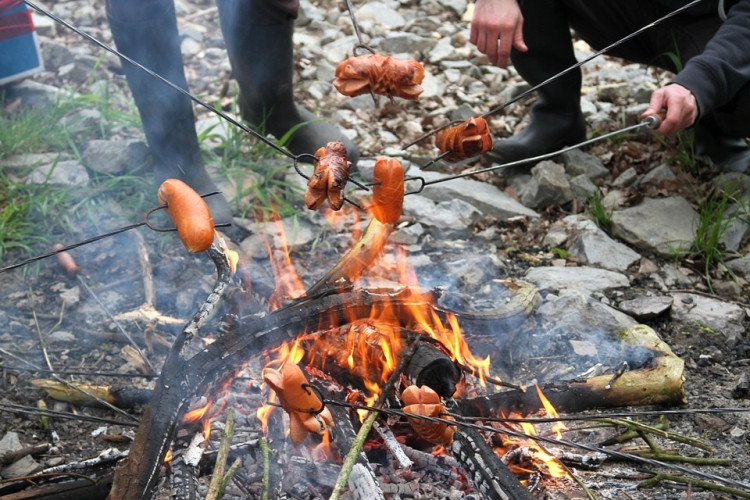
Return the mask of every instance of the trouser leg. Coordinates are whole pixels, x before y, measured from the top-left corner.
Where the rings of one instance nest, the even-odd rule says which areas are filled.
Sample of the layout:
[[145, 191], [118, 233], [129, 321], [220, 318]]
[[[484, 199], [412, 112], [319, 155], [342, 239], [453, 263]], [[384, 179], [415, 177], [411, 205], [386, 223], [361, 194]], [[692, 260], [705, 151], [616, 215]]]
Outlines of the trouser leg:
[[[508, 139], [496, 141], [492, 149], [486, 156], [496, 162], [505, 163], [536, 156], [557, 150], [564, 146], [574, 144], [585, 139], [585, 125], [580, 108], [581, 70], [577, 68], [539, 88], [537, 100], [531, 108], [529, 125], [519, 133]], [[521, 76], [532, 85], [537, 85], [568, 68], [576, 63], [566, 13], [560, 0], [524, 0], [520, 4], [524, 19], [524, 38], [529, 50], [524, 53], [513, 49], [511, 56], [512, 64]]]
[[[149, 148], [155, 160], [154, 174], [157, 185], [169, 178], [177, 178], [184, 181], [200, 193], [217, 190], [207, 173], [202, 162], [191, 99], [123, 59], [122, 66], [138, 109]], [[106, 0], [107, 15], [115, 43], [120, 52], [183, 89], [189, 89], [185, 76], [173, 0]], [[231, 212], [224, 197], [215, 195], [207, 199], [216, 222], [231, 222]]]
[[233, 72], [240, 88], [240, 105], [243, 118], [256, 128], [281, 138], [294, 129], [287, 146], [294, 154], [313, 153], [320, 147], [333, 140], [343, 140], [346, 145], [349, 159], [355, 164], [359, 155], [357, 149], [340, 130], [328, 123], [321, 121], [308, 111], [295, 104], [293, 89], [293, 47], [292, 38], [297, 6], [296, 0], [288, 0], [278, 3], [271, 3], [260, 0], [217, 0], [222, 28]]

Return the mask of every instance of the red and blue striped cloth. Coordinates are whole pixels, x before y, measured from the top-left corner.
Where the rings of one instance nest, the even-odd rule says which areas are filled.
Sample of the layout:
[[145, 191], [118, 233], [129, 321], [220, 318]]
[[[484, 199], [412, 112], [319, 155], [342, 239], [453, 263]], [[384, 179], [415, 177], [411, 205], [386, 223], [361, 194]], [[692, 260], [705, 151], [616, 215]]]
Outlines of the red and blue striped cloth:
[[20, 0], [0, 0], [0, 85], [23, 78], [43, 69], [43, 65], [36, 36], [35, 28], [27, 5]]

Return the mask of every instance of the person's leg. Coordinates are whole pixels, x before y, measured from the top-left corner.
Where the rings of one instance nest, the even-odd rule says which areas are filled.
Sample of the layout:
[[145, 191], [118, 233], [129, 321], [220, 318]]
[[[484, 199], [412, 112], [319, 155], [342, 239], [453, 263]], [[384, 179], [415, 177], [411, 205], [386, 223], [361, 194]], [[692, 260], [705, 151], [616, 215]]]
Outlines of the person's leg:
[[295, 104], [293, 92], [293, 47], [292, 38], [298, 2], [294, 0], [286, 0], [273, 3], [261, 0], [217, 0], [222, 28], [233, 72], [240, 88], [240, 105], [243, 118], [253, 126], [280, 138], [299, 125], [286, 147], [295, 154], [312, 153], [332, 140], [343, 140], [346, 146], [349, 160], [354, 164], [358, 161], [358, 150], [340, 130]]
[[[201, 194], [217, 190], [204, 168], [196, 132], [194, 115], [191, 100], [174, 89], [123, 59], [122, 66], [139, 112], [149, 148], [155, 160], [154, 175], [157, 186], [168, 178], [177, 178], [184, 181]], [[188, 88], [184, 71], [173, 0], [106, 0], [107, 15], [115, 43], [120, 52], [184, 89]], [[216, 223], [232, 222], [231, 210], [222, 195], [215, 195], [206, 199]]]
[[[682, 14], [678, 15], [646, 31], [637, 37], [611, 50], [610, 54], [634, 62], [657, 66], [676, 73], [691, 58], [702, 53], [706, 45], [722, 24], [716, 13], [715, 5], [708, 2]], [[606, 0], [563, 0], [566, 5], [570, 22], [577, 34], [597, 50], [605, 47], [672, 11], [676, 7], [668, 2], [648, 0], [634, 0], [630, 2], [613, 2]], [[746, 85], [730, 102], [705, 114], [695, 126], [696, 153], [710, 158], [717, 165], [728, 171], [746, 171], [750, 163], [750, 149], [745, 139], [750, 135], [750, 121], [746, 118], [750, 112], [750, 85]]]
[[[541, 155], [584, 140], [586, 135], [585, 124], [580, 108], [581, 70], [577, 68], [541, 87], [537, 92], [538, 98], [532, 107], [528, 126], [511, 138], [495, 141], [493, 149], [485, 155], [494, 162], [505, 163]], [[521, 76], [531, 85], [537, 85], [576, 63], [570, 31], [564, 7], [559, 0], [527, 0], [519, 2], [524, 16], [523, 34], [529, 50], [525, 53], [513, 49], [511, 56], [512, 64]]]

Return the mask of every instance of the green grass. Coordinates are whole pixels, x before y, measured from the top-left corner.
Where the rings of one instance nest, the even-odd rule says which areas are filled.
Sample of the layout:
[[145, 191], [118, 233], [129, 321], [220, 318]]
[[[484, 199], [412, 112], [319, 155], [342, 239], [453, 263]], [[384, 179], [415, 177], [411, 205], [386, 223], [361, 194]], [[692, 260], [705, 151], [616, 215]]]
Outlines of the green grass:
[[742, 220], [747, 222], [747, 212], [745, 204], [737, 199], [737, 191], [724, 189], [719, 189], [711, 192], [701, 201], [698, 208], [699, 218], [694, 239], [689, 249], [688, 253], [691, 258], [702, 263], [705, 279], [711, 289], [711, 272], [717, 265], [722, 264], [734, 253], [725, 249], [722, 238], [735, 220]]
[[[33, 165], [0, 170], [0, 258], [4, 261], [19, 260], [48, 251], [50, 246], [56, 242], [71, 243], [90, 236], [95, 232], [106, 232], [116, 228], [115, 224], [136, 222], [149, 204], [155, 203], [146, 197], [152, 190], [150, 180], [128, 175], [115, 177], [91, 173], [91, 182], [85, 187], [55, 185], [45, 182], [38, 184], [26, 184], [25, 180]], [[0, 162], [13, 156], [34, 153], [54, 153], [67, 158], [80, 158], [79, 149], [87, 140], [107, 138], [118, 132], [138, 125], [139, 120], [134, 108], [119, 108], [113, 105], [112, 96], [107, 86], [96, 94], [61, 93], [68, 95], [49, 107], [33, 109], [24, 108], [16, 110], [0, 99], [4, 112], [0, 113]], [[99, 110], [96, 126], [79, 128], [74, 132], [63, 122], [70, 119], [82, 110]]]
[[[287, 182], [284, 177], [293, 170], [293, 160], [283, 156], [273, 148], [231, 124], [221, 123], [222, 131], [216, 130], [216, 126], [199, 134], [206, 164], [219, 165], [220, 173], [231, 181], [238, 195], [229, 203], [240, 217], [262, 220], [267, 220], [272, 214], [283, 217], [297, 215], [301, 212], [298, 207], [303, 191], [298, 185]], [[286, 144], [295, 130], [293, 128], [277, 141], [282, 146]], [[218, 146], [207, 148], [206, 143], [219, 140]]]
[[[156, 205], [153, 182], [149, 173], [142, 177], [131, 175], [113, 176], [90, 172], [91, 182], [84, 188], [49, 184], [24, 184], [32, 165], [0, 172], [0, 259], [9, 263], [46, 252], [56, 242], [68, 244], [140, 221], [146, 210]], [[0, 139], [0, 161], [15, 155], [49, 152], [80, 160], [80, 150], [88, 140], [118, 137], [142, 137], [139, 117], [132, 100], [108, 85], [98, 81], [97, 88], [77, 93], [61, 92], [65, 96], [49, 108], [12, 110], [0, 99]], [[298, 185], [285, 180], [286, 174], [293, 172], [293, 161], [282, 156], [274, 149], [230, 124], [221, 123], [224, 133], [217, 128], [207, 130], [198, 135], [206, 165], [219, 166], [219, 170], [236, 188], [236, 196], [230, 203], [237, 215], [262, 220], [270, 218], [271, 214], [286, 217], [299, 214], [303, 190]], [[93, 118], [80, 116], [83, 110], [99, 112]], [[293, 130], [277, 141], [282, 145], [288, 142]], [[76, 123], [77, 118], [86, 119], [86, 127]]]
[[600, 193], [598, 191], [589, 199], [586, 205], [587, 210], [591, 215], [595, 223], [604, 231], [609, 234], [611, 234], [612, 228], [611, 211], [606, 208], [604, 204]]

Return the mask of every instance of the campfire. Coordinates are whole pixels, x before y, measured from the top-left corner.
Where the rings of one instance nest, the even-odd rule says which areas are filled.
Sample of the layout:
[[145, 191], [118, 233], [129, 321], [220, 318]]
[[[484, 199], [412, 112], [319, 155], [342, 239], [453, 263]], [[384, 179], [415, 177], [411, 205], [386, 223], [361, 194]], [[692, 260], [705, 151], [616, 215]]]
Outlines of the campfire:
[[[626, 356], [635, 369], [571, 380], [559, 380], [522, 386], [501, 379], [496, 373], [509, 370], [502, 360], [518, 326], [529, 320], [542, 299], [534, 286], [519, 280], [497, 281], [506, 294], [493, 309], [474, 309], [469, 299], [448, 291], [421, 287], [404, 248], [388, 242], [394, 226], [372, 217], [347, 254], [306, 290], [282, 235], [280, 246], [266, 240], [275, 280], [260, 286], [244, 265], [243, 256], [227, 248], [219, 235], [204, 254], [216, 266], [217, 278], [212, 293], [203, 302], [172, 346], [155, 385], [134, 440], [115, 471], [109, 498], [140, 498], [153, 496], [161, 478], [169, 477], [176, 498], [188, 497], [197, 490], [203, 457], [208, 451], [213, 423], [224, 421], [224, 445], [230, 446], [235, 417], [256, 428], [252, 453], [263, 453], [264, 479], [253, 488], [254, 494], [267, 495], [284, 488], [286, 474], [299, 474], [295, 460], [311, 460], [310, 466], [339, 471], [336, 480], [320, 478], [315, 490], [337, 499], [345, 490], [356, 498], [408, 492], [412, 486], [379, 478], [370, 456], [386, 457], [396, 478], [419, 466], [450, 482], [453, 494], [477, 492], [488, 498], [525, 498], [541, 484], [573, 484], [569, 470], [547, 448], [550, 432], [560, 441], [564, 424], [515, 421], [529, 415], [558, 417], [557, 411], [579, 411], [597, 407], [682, 402], [682, 362], [645, 326], [620, 334], [620, 356]], [[228, 457], [212, 457], [219, 472]], [[208, 319], [220, 303], [220, 321]], [[473, 352], [469, 339], [474, 339], [484, 353]], [[59, 390], [53, 382], [39, 385], [49, 391]], [[358, 216], [343, 216], [356, 228]], [[123, 401], [105, 391], [104, 398]], [[229, 470], [237, 472], [241, 456]], [[144, 365], [135, 352], [133, 364]], [[272, 292], [259, 299], [261, 288]]]
[[[481, 295], [452, 290], [447, 276], [431, 276], [427, 287], [410, 259], [410, 249], [393, 241], [405, 194], [404, 168], [396, 158], [377, 158], [366, 196], [344, 191], [350, 174], [344, 144], [336, 140], [307, 155], [290, 155], [296, 171], [307, 179], [306, 206], [323, 212], [351, 241], [348, 251], [335, 262], [317, 258], [318, 267], [298, 274], [300, 256], [287, 247], [282, 222], [278, 221], [279, 241], [263, 240], [272, 281], [254, 273], [248, 256], [226, 244], [200, 195], [180, 181], [169, 179], [159, 189], [159, 201], [174, 223], [184, 252], [216, 268], [211, 290], [186, 322], [161, 313], [156, 302], [148, 255], [157, 251], [135, 235], [144, 285], [145, 302], [109, 318], [130, 341], [121, 353], [136, 370], [156, 380], [148, 391], [67, 382], [54, 374], [31, 382], [51, 397], [78, 406], [100, 406], [117, 414], [116, 425], [137, 427], [132, 434], [107, 437], [120, 445], [89, 461], [49, 468], [0, 486], [0, 494], [9, 498], [74, 497], [124, 499], [222, 497], [230, 488], [235, 496], [251, 498], [391, 498], [412, 497], [523, 499], [546, 495], [551, 490], [592, 496], [578, 476], [578, 470], [597, 469], [608, 459], [627, 460], [721, 483], [730, 495], [741, 491], [745, 485], [678, 464], [667, 464], [679, 454], [661, 448], [653, 436], [709, 451], [704, 442], [670, 432], [664, 423], [652, 426], [639, 422], [634, 413], [593, 413], [603, 408], [685, 403], [683, 363], [649, 326], [632, 324], [614, 331], [606, 321], [578, 331], [561, 331], [544, 311], [544, 294], [528, 281], [490, 276]], [[340, 93], [417, 99], [425, 69], [417, 62], [373, 55], [350, 57], [337, 69], [335, 85]], [[435, 132], [436, 161], [461, 162], [490, 150], [492, 143], [486, 118], [478, 116]], [[79, 267], [62, 245], [54, 250], [69, 279], [88, 287]], [[142, 340], [130, 337], [118, 322], [147, 322]], [[432, 184], [481, 172], [473, 171], [435, 180], [416, 179], [413, 195]], [[678, 457], [688, 464], [724, 465], [724, 458]], [[160, 334], [157, 326], [178, 323], [180, 330], [172, 343]], [[300, 156], [315, 156], [315, 169], [309, 177], [299, 169]], [[40, 409], [41, 417], [78, 417]], [[636, 437], [649, 447], [623, 447]], [[596, 311], [596, 302], [589, 298], [574, 297]], [[168, 353], [162, 363], [155, 363], [159, 346]], [[188, 276], [179, 285], [200, 289]], [[127, 410], [145, 404], [139, 418]], [[49, 447], [28, 449], [28, 454], [48, 452]], [[8, 464], [24, 451], [1, 458]], [[567, 420], [590, 422], [575, 428]], [[669, 480], [679, 483], [683, 476], [669, 474]], [[234, 123], [260, 140], [259, 134]]]

